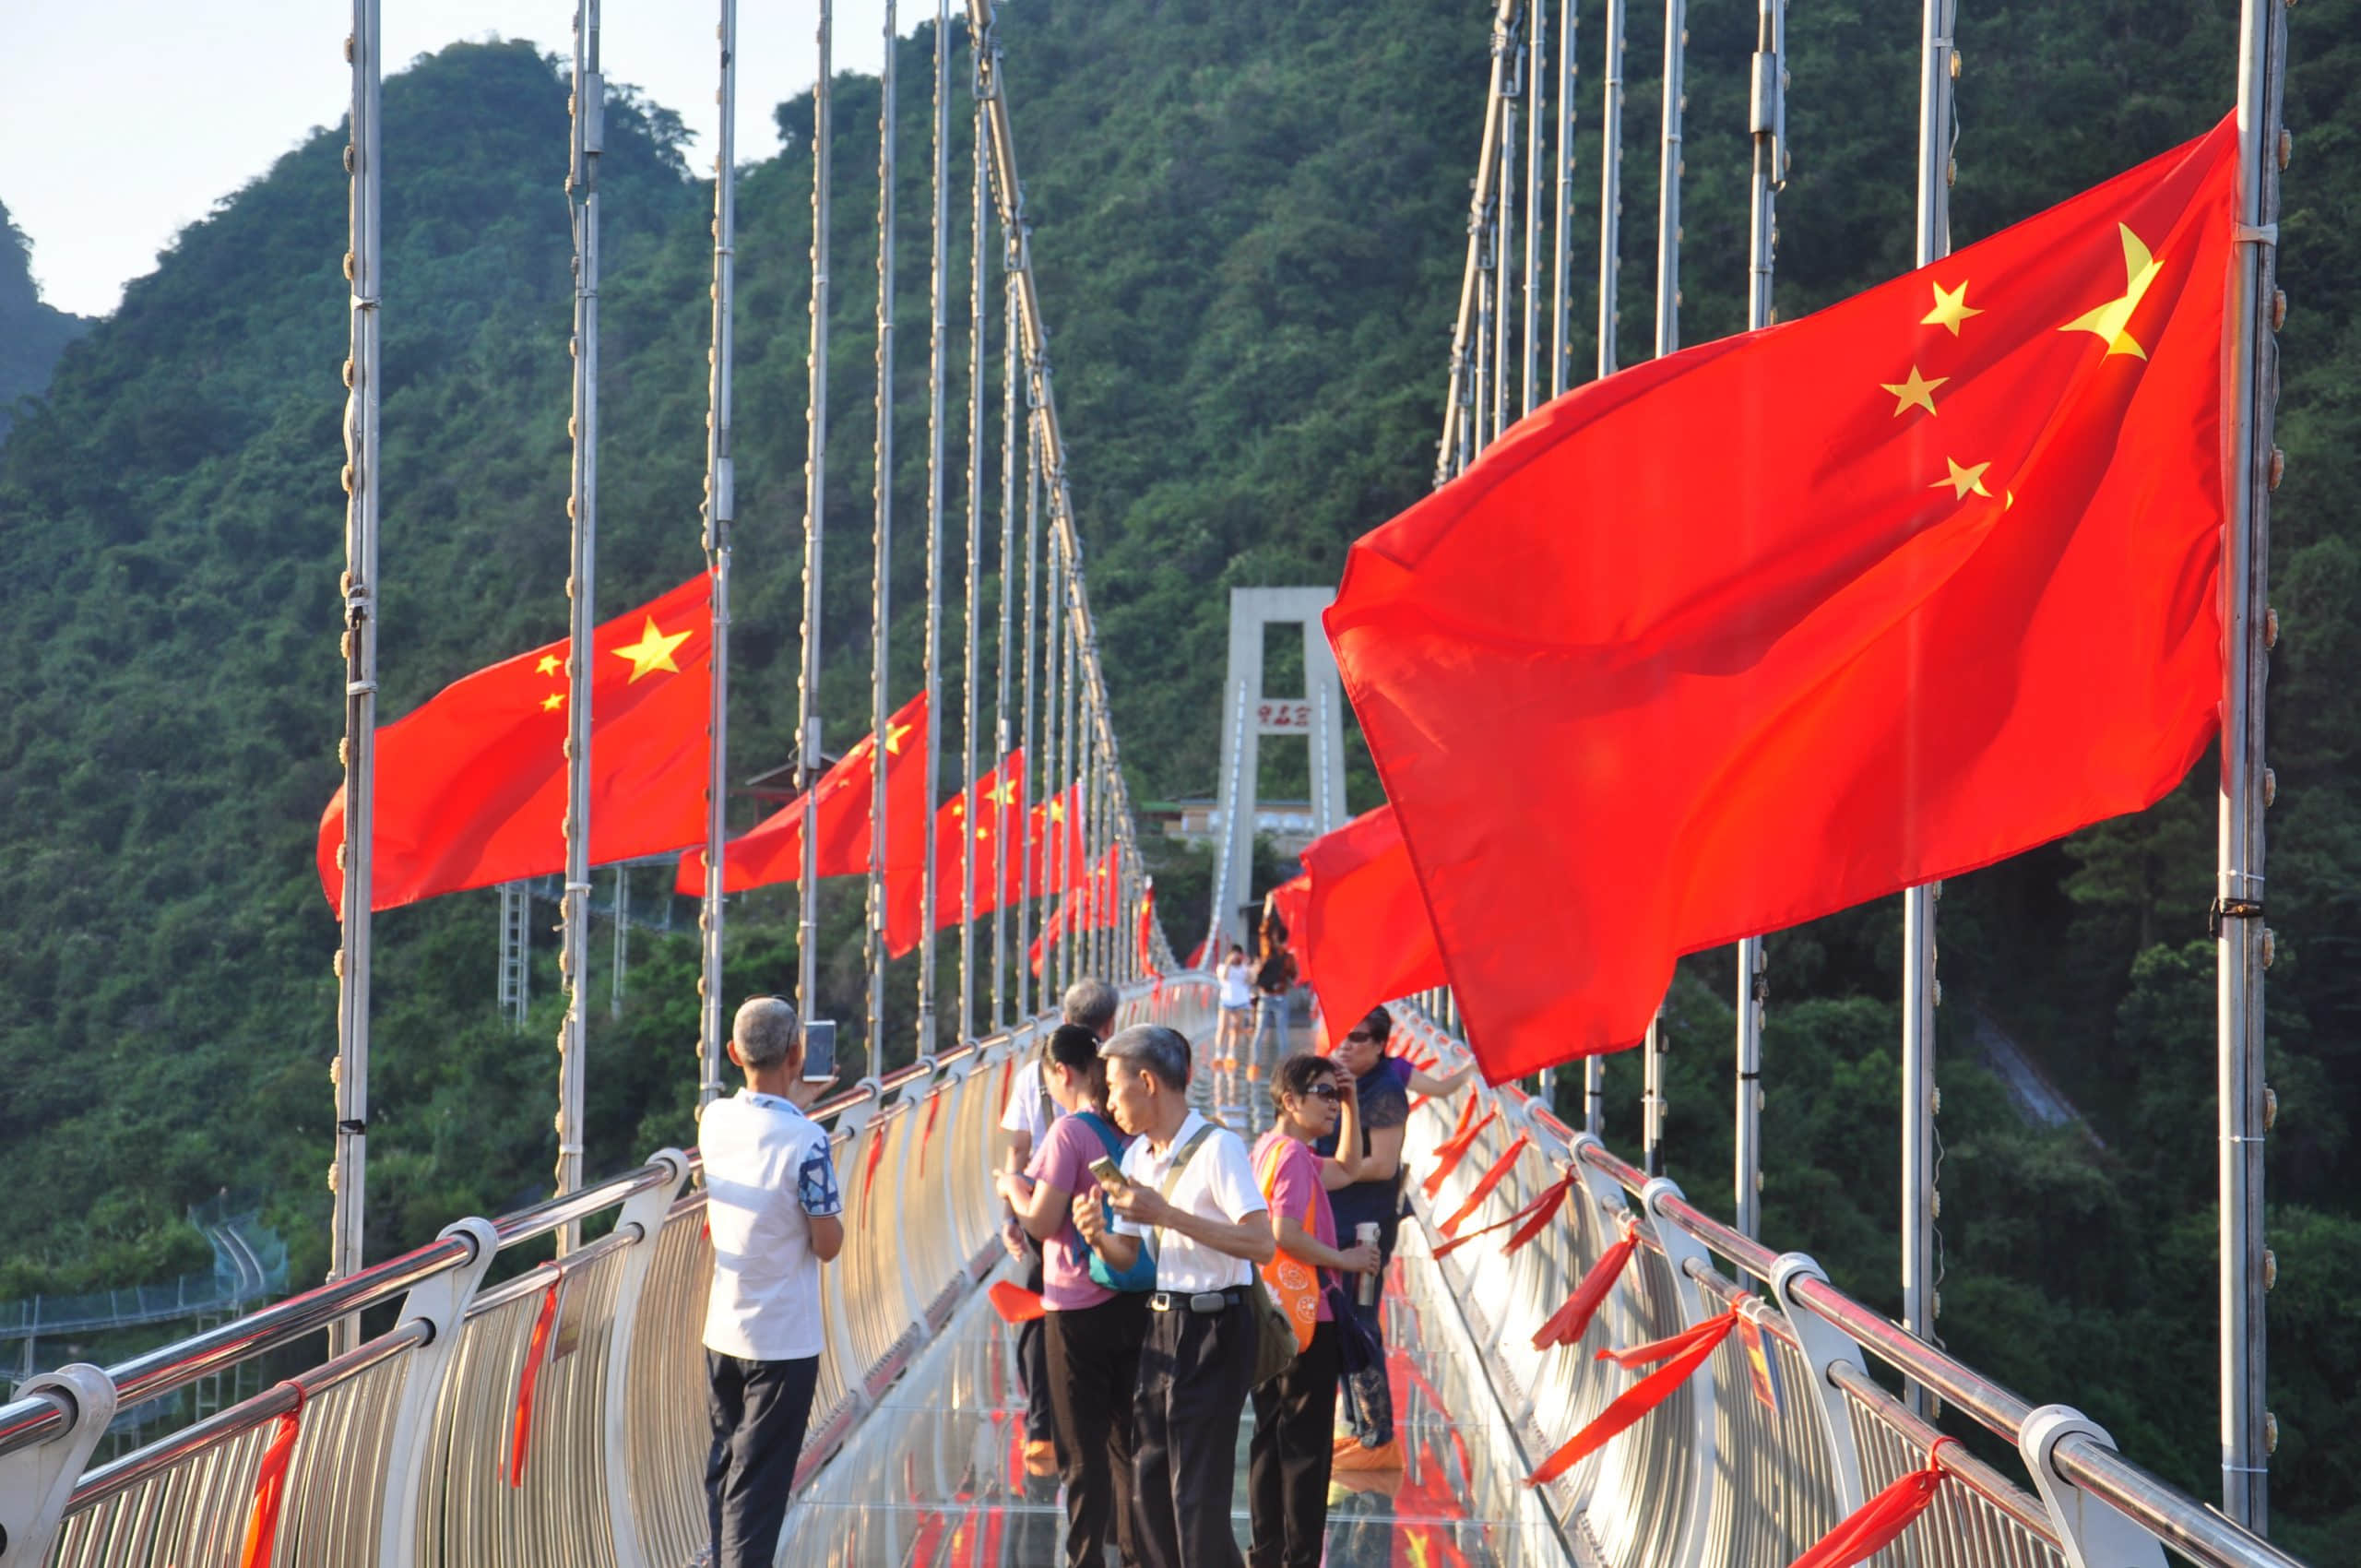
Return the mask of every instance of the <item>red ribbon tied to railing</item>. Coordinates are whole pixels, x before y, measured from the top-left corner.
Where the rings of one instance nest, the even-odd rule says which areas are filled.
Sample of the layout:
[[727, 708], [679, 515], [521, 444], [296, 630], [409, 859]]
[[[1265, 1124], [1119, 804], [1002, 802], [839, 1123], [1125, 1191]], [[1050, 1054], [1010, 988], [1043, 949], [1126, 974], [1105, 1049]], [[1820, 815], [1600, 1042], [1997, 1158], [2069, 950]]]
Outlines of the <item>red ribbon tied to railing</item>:
[[1666, 1339], [1624, 1350], [1601, 1350], [1600, 1357], [1630, 1367], [1663, 1359], [1665, 1364], [1613, 1401], [1597, 1417], [1553, 1454], [1525, 1479], [1528, 1485], [1545, 1484], [1555, 1479], [1653, 1410], [1707, 1360], [1738, 1322], [1738, 1314], [1733, 1310]]
[[1442, 1182], [1465, 1158], [1476, 1140], [1500, 1115], [1495, 1107], [1437, 1148], [1437, 1166], [1424, 1182], [1422, 1190], [1429, 1199], [1435, 1197]]
[[1958, 1441], [1942, 1436], [1929, 1448], [1925, 1467], [1900, 1477], [1862, 1505], [1795, 1562], [1790, 1568], [1853, 1568], [1890, 1544], [1931, 1504], [1946, 1473], [1936, 1460], [1943, 1444]]
[[1001, 1280], [989, 1287], [988, 1295], [995, 1311], [1006, 1324], [1014, 1324], [1041, 1318], [1046, 1314], [1046, 1305], [1041, 1296], [1010, 1281]]
[[1570, 1191], [1572, 1180], [1570, 1176], [1542, 1190], [1530, 1203], [1506, 1218], [1455, 1237], [1434, 1248], [1432, 1255], [1439, 1259], [1476, 1239], [1524, 1222], [1508, 1242], [1504, 1253], [1512, 1254], [1539, 1233], [1556, 1214]]
[[272, 1559], [292, 1453], [300, 1432], [300, 1420], [304, 1396], [301, 1384], [289, 1383], [296, 1403], [278, 1418], [273, 1435], [263, 1455], [257, 1471], [251, 1513], [240, 1559], [241, 1568], [267, 1568]]
[[1583, 1278], [1569, 1298], [1533, 1336], [1534, 1348], [1572, 1345], [1579, 1341], [1637, 1248], [1636, 1236], [1629, 1233], [1608, 1247]]
[[555, 1319], [563, 1275], [553, 1275], [544, 1293], [520, 1371], [512, 1422], [511, 1450], [506, 1480], [512, 1489], [521, 1488], [529, 1451], [534, 1405], [539, 1373], [544, 1362]]
[[1475, 1213], [1512, 1170], [1522, 1152], [1530, 1145], [1530, 1134], [1520, 1133], [1471, 1189], [1458, 1210], [1442, 1223], [1440, 1229], [1446, 1237], [1455, 1236], [1458, 1227]]

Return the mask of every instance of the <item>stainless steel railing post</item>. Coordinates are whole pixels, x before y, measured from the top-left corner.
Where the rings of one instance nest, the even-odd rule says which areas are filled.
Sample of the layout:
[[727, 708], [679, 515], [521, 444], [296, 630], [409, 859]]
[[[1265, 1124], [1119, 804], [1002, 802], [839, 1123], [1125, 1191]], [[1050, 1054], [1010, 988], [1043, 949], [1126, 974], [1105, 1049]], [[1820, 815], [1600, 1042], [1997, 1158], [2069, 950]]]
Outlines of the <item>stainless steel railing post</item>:
[[397, 1324], [421, 1320], [430, 1326], [431, 1336], [409, 1352], [403, 1365], [401, 1391], [386, 1448], [386, 1467], [376, 1556], [380, 1568], [408, 1568], [419, 1560], [419, 1495], [447, 1377], [461, 1341], [460, 1327], [482, 1279], [500, 1250], [499, 1232], [492, 1220], [471, 1217], [453, 1223], [439, 1234], [471, 1241], [475, 1249], [469, 1260], [413, 1285], [397, 1314]]
[[622, 1258], [613, 1295], [603, 1391], [607, 1408], [601, 1426], [606, 1499], [616, 1568], [648, 1568], [651, 1557], [640, 1537], [629, 1465], [628, 1430], [634, 1416], [629, 1408], [631, 1356], [644, 1289], [669, 1211], [688, 1178], [689, 1159], [680, 1149], [667, 1148], [656, 1152], [648, 1161], [670, 1167], [671, 1180], [641, 1191], [626, 1201], [617, 1218], [616, 1235], [636, 1233], [636, 1238]]
[[2077, 1436], [2112, 1452], [2116, 1445], [2106, 1431], [2076, 1409], [2055, 1404], [2036, 1408], [2024, 1421], [2018, 1436], [2019, 1450], [2035, 1486], [2058, 1529], [2059, 1543], [2071, 1568], [2165, 1568], [2165, 1557], [2156, 1537], [2065, 1476], [2052, 1461], [2058, 1443]]
[[114, 1416], [117, 1405], [115, 1386], [103, 1369], [88, 1363], [76, 1363], [30, 1379], [18, 1389], [15, 1404], [40, 1399], [54, 1403], [65, 1420], [52, 1436], [0, 1456], [0, 1564], [35, 1568], [46, 1562], [51, 1544], [89, 1457]]
[[1839, 1513], [1847, 1516], [1864, 1503], [1865, 1491], [1861, 1462], [1846, 1396], [1831, 1374], [1839, 1363], [1864, 1369], [1866, 1360], [1858, 1344], [1816, 1314], [1794, 1306], [1788, 1292], [1794, 1279], [1806, 1275], [1825, 1282], [1827, 1276], [1817, 1261], [1800, 1253], [1787, 1253], [1777, 1258], [1769, 1282], [1773, 1294], [1812, 1370], [1811, 1392], [1830, 1455]]

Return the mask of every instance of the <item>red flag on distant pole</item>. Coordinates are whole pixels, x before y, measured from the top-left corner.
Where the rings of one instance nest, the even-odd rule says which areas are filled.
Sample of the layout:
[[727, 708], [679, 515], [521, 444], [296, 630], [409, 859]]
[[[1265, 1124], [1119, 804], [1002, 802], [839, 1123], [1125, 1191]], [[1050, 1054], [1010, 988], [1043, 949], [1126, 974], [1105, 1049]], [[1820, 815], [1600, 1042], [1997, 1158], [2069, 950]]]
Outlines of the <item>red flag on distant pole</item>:
[[[1021, 748], [975, 781], [979, 818], [972, 830], [977, 915], [991, 912], [1021, 898], [1022, 852], [1005, 856], [1004, 886], [997, 894], [992, 885], [995, 833], [1024, 822], [1024, 754]], [[902, 956], [918, 944], [922, 916], [923, 858], [891, 848], [902, 840], [890, 827], [888, 843], [894, 863], [888, 870], [886, 941], [889, 956]], [[966, 790], [938, 808], [935, 817], [939, 874], [935, 926], [938, 931], [960, 923], [966, 893], [959, 869], [963, 839], [968, 837]]]
[[1443, 967], [1413, 866], [1391, 805], [1378, 807], [1315, 841], [1301, 854], [1309, 885], [1293, 940], [1299, 965], [1319, 997], [1323, 1014], [1340, 1033], [1382, 1003], [1444, 983]]
[[[815, 826], [818, 876], [866, 875], [870, 850], [875, 735], [866, 734], [809, 791]], [[898, 866], [903, 857], [896, 845], [923, 846], [919, 835], [926, 813], [923, 762], [929, 713], [923, 693], [896, 710], [887, 724], [888, 853]], [[801, 874], [805, 796], [800, 795], [724, 848], [724, 890], [733, 892], [795, 880]], [[702, 847], [682, 857], [676, 878], [676, 893], [699, 896], [703, 891], [705, 852]]]
[[1033, 974], [1042, 973], [1044, 955], [1050, 944], [1085, 931], [1115, 927], [1120, 921], [1120, 841], [1109, 844], [1087, 874], [1068, 891], [1029, 947], [1028, 956]]
[[1325, 626], [1418, 872], [1473, 1046], [1493, 1081], [1640, 1040], [1679, 956], [1989, 863], [2157, 799], [2181, 778], [2215, 733], [2222, 681], [2223, 328], [2237, 142], [2228, 121], [2205, 137], [1948, 258], [1803, 319], [1676, 352], [1566, 395], [1521, 422], [1462, 476], [1355, 544]]
[[[437, 895], [564, 871], [566, 642], [560, 639], [464, 677], [377, 735], [372, 908], [384, 911]], [[703, 837], [710, 752], [709, 577], [702, 573], [661, 597], [597, 627], [593, 638], [590, 860], [595, 865], [676, 850]], [[341, 916], [344, 798], [340, 788], [322, 814], [315, 860], [325, 894]]]

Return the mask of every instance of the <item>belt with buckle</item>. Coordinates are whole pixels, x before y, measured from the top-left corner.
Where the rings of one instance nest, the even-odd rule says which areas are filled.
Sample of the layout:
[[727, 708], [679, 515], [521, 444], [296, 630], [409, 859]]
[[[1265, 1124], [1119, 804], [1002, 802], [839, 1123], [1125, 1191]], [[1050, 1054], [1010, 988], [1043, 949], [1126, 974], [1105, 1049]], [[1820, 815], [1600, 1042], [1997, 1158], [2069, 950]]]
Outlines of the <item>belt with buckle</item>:
[[1187, 1312], [1202, 1315], [1217, 1314], [1245, 1300], [1241, 1288], [1228, 1288], [1218, 1290], [1189, 1293], [1183, 1292], [1154, 1291], [1149, 1294], [1148, 1304], [1151, 1310], [1161, 1313]]

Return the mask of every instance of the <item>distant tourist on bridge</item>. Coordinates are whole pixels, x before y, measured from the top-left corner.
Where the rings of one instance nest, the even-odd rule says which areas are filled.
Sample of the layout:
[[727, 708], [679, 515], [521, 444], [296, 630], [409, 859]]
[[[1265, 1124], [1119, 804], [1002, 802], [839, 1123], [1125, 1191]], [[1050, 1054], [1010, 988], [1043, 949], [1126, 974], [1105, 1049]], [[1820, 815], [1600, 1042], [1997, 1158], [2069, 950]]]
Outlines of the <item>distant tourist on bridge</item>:
[[1218, 1022], [1215, 1050], [1217, 1068], [1234, 1069], [1239, 1056], [1246, 1048], [1252, 1033], [1253, 970], [1241, 945], [1232, 944], [1216, 971], [1219, 986]]
[[1030, 1236], [1042, 1244], [1048, 1381], [1055, 1420], [1058, 1457], [1066, 1492], [1065, 1561], [1069, 1568], [1104, 1568], [1106, 1544], [1116, 1541], [1125, 1568], [1140, 1568], [1133, 1525], [1133, 1410], [1155, 1269], [1153, 1259], [1138, 1258], [1130, 1269], [1112, 1269], [1075, 1228], [1073, 1212], [1078, 1194], [1104, 1224], [1112, 1220], [1092, 1163], [1123, 1157], [1133, 1140], [1114, 1125], [1107, 1100], [1108, 1076], [1097, 1034], [1073, 1023], [1058, 1027], [1047, 1044], [1043, 1075], [1061, 1114], [1024, 1175], [1002, 1174], [998, 1187]]
[[1261, 1324], [1253, 1266], [1275, 1255], [1275, 1235], [1242, 1140], [1187, 1107], [1190, 1051], [1185, 1039], [1169, 1028], [1142, 1024], [1121, 1031], [1106, 1044], [1110, 1107], [1120, 1126], [1135, 1137], [1121, 1163], [1121, 1183], [1109, 1195], [1119, 1217], [1110, 1231], [1089, 1194], [1074, 1206], [1082, 1236], [1115, 1268], [1130, 1267], [1144, 1248], [1156, 1259], [1156, 1282], [1133, 1409], [1138, 1546], [1145, 1568], [1234, 1568], [1242, 1562], [1230, 1521], [1238, 1430], [1254, 1371]]
[[[1013, 1076], [999, 1123], [1008, 1138], [1002, 1170], [1021, 1176], [1045, 1144], [1059, 1112], [1044, 1076], [1041, 1051], [1031, 1051]], [[1060, 1472], [1042, 1321], [1021, 1324], [1016, 1334], [1018, 1381], [1026, 1397], [1023, 1455], [1027, 1472], [1038, 1477]], [[1069, 986], [1061, 1002], [1064, 1024], [1088, 1031], [1094, 1040], [1104, 1040], [1112, 1031], [1120, 1003], [1115, 990], [1103, 980], [1085, 976]], [[1011, 1212], [1003, 1223], [1003, 1245], [1023, 1268], [1021, 1282], [1026, 1289], [1040, 1294], [1045, 1284], [1043, 1250]]]
[[[1331, 1178], [1347, 1183], [1358, 1174], [1360, 1139], [1355, 1111], [1354, 1080], [1323, 1057], [1300, 1052], [1283, 1061], [1270, 1087], [1277, 1122], [1253, 1149], [1253, 1162], [1278, 1249], [1286, 1258], [1315, 1271], [1311, 1287], [1317, 1301], [1312, 1335], [1286, 1372], [1252, 1389], [1254, 1429], [1250, 1446], [1251, 1568], [1317, 1568], [1322, 1561], [1334, 1451], [1332, 1437], [1340, 1373], [1347, 1359], [1341, 1335], [1362, 1333], [1331, 1271], [1358, 1276], [1375, 1276], [1382, 1260], [1374, 1241], [1343, 1249], [1326, 1187]], [[1311, 1147], [1320, 1138], [1335, 1138], [1343, 1153], [1323, 1158]], [[1362, 1335], [1363, 1362], [1376, 1359], [1376, 1346]]]
[[[1446, 1096], [1457, 1090], [1474, 1071], [1472, 1063], [1438, 1078], [1417, 1071], [1406, 1060], [1386, 1053], [1394, 1019], [1381, 1005], [1357, 1023], [1335, 1046], [1335, 1062], [1355, 1081], [1362, 1146], [1358, 1174], [1349, 1178], [1334, 1158], [1322, 1170], [1330, 1189], [1338, 1234], [1353, 1234], [1363, 1224], [1375, 1224], [1382, 1265], [1394, 1257], [1407, 1182], [1402, 1157], [1411, 1094]], [[1353, 1435], [1338, 1440], [1336, 1466], [1347, 1470], [1398, 1467], [1402, 1457], [1395, 1443], [1390, 1390], [1382, 1366], [1347, 1379], [1349, 1423]], [[1355, 1312], [1370, 1336], [1382, 1345], [1382, 1290], [1355, 1293]], [[1335, 1155], [1335, 1139], [1330, 1136], [1317, 1146], [1322, 1155]]]
[[712, 1559], [718, 1568], [770, 1568], [804, 1441], [824, 1342], [819, 1265], [836, 1257], [843, 1244], [842, 1203], [827, 1132], [804, 1114], [825, 1085], [803, 1082], [804, 1045], [796, 1009], [777, 997], [756, 997], [739, 1008], [727, 1051], [747, 1079], [739, 1094], [706, 1105], [699, 1125], [714, 1263], [705, 1331], [712, 1438], [706, 1478]]

